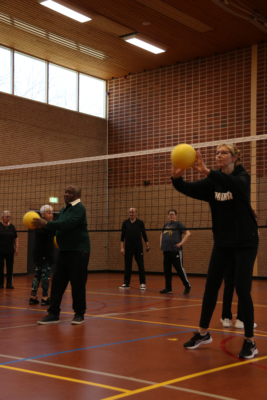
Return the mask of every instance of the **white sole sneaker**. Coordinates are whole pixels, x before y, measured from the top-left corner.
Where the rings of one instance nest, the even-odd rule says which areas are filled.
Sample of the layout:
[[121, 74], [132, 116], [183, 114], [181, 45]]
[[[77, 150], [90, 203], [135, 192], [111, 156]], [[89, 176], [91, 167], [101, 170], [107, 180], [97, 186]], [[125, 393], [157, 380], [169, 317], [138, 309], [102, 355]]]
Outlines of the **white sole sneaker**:
[[[244, 323], [241, 321], [237, 319], [235, 322], [235, 325], [233, 325], [235, 328], [240, 329], [244, 329]], [[257, 328], [257, 325], [258, 324], [254, 323], [254, 329]]]
[[225, 318], [227, 319], [222, 319], [221, 317], [220, 322], [222, 323], [223, 327], [230, 328], [232, 325], [232, 320]]

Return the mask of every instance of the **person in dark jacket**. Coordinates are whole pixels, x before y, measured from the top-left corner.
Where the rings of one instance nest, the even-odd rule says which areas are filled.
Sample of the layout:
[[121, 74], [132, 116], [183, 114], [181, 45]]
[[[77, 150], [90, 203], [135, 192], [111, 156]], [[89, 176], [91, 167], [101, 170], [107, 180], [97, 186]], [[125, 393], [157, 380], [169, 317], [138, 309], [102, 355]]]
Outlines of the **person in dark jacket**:
[[6, 289], [15, 289], [12, 282], [13, 278], [13, 273], [14, 255], [17, 256], [18, 254], [18, 238], [15, 226], [10, 222], [11, 218], [11, 213], [7, 210], [2, 212], [2, 223], [0, 223], [0, 289], [4, 288], [4, 262], [6, 259], [6, 269], [7, 273], [6, 282]]
[[[143, 252], [142, 235], [146, 245], [146, 251], [149, 256], [150, 253], [149, 242], [146, 234], [144, 222], [141, 220], [137, 219], [137, 208], [129, 208], [129, 219], [125, 220], [122, 225], [121, 242], [121, 254], [124, 255], [125, 263], [125, 269], [124, 282], [120, 288], [121, 289], [128, 289], [130, 284], [132, 269], [132, 261], [134, 256], [138, 266], [139, 273], [140, 289], [145, 291], [146, 287], [145, 271], [144, 267]], [[123, 246], [125, 241], [125, 247]]]
[[[33, 279], [32, 286], [31, 296], [29, 300], [29, 304], [32, 305], [39, 304], [39, 300], [37, 298], [37, 293], [40, 282], [42, 281], [42, 298], [41, 305], [45, 306], [51, 304], [48, 296], [50, 275], [51, 271], [51, 267], [54, 262], [54, 233], [44, 228], [35, 232], [35, 242], [33, 252], [33, 259], [36, 266], [35, 271], [35, 275]], [[42, 217], [47, 221], [53, 221], [53, 208], [49, 205], [43, 205], [40, 209], [40, 213]]]
[[201, 154], [197, 151], [197, 160], [193, 168], [201, 174], [207, 177], [199, 181], [188, 183], [184, 181], [181, 176], [182, 170], [174, 167], [172, 180], [174, 188], [184, 194], [193, 198], [209, 202], [212, 216], [212, 227], [214, 239], [214, 244], [209, 265], [202, 307], [199, 329], [189, 341], [183, 344], [186, 349], [196, 349], [201, 345], [211, 343], [212, 339], [208, 331], [211, 318], [216, 305], [219, 290], [227, 267], [234, 261], [235, 267], [235, 285], [244, 321], [245, 335], [243, 346], [239, 354], [239, 358], [253, 358], [258, 352], [254, 339], [253, 329], [254, 321], [254, 313], [251, 295], [251, 288], [253, 268], [257, 253], [258, 241], [257, 223], [250, 204], [250, 177], [242, 165], [235, 165], [241, 154], [234, 144], [222, 144], [217, 147], [216, 160], [219, 170], [215, 171], [207, 168], [203, 161]]
[[81, 194], [81, 189], [77, 186], [70, 185], [65, 190], [64, 198], [65, 206], [61, 210], [57, 221], [47, 221], [41, 218], [34, 220], [35, 227], [40, 229], [45, 226], [47, 230], [56, 231], [56, 239], [59, 249], [59, 254], [57, 258], [55, 269], [53, 276], [51, 289], [50, 306], [48, 310], [48, 315], [36, 322], [41, 325], [50, 324], [59, 322], [60, 306], [64, 293], [70, 281], [72, 290], [73, 306], [75, 314], [71, 324], [78, 325], [84, 323], [84, 316], [86, 309], [86, 294], [87, 270], [90, 254], [90, 243], [87, 224], [86, 209], [80, 200]]

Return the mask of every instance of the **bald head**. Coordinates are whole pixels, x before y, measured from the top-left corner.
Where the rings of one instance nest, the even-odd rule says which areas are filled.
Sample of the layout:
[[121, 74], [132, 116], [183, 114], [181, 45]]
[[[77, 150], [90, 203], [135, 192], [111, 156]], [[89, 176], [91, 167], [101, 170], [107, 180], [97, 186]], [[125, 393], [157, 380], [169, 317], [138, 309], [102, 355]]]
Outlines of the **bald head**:
[[70, 185], [65, 189], [64, 200], [66, 204], [73, 202], [81, 197], [81, 188], [78, 186], [74, 185]]

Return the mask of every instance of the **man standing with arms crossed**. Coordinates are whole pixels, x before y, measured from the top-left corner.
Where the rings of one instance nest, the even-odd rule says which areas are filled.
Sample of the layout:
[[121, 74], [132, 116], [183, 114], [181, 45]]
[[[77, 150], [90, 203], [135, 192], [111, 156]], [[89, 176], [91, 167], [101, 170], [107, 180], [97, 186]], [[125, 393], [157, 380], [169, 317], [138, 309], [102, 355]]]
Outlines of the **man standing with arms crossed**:
[[[137, 263], [139, 272], [140, 287], [141, 291], [146, 289], [145, 271], [144, 267], [142, 236], [146, 244], [146, 251], [149, 256], [150, 251], [148, 239], [145, 230], [144, 221], [137, 219], [137, 208], [129, 208], [129, 219], [125, 220], [122, 225], [121, 242], [121, 254], [124, 255], [125, 261], [125, 269], [124, 282], [120, 289], [128, 289], [130, 284], [132, 269], [132, 261], [134, 256]], [[124, 246], [124, 240], [125, 242], [125, 249]]]
[[[165, 289], [161, 290], [160, 293], [167, 294], [172, 294], [172, 264], [177, 272], [185, 287], [184, 294], [190, 294], [191, 286], [188, 280], [187, 275], [183, 267], [183, 259], [182, 246], [188, 239], [191, 234], [181, 222], [176, 221], [177, 215], [177, 211], [171, 208], [168, 213], [169, 222], [165, 223], [160, 237], [160, 245], [163, 252], [164, 258]], [[184, 237], [182, 238], [183, 233]]]

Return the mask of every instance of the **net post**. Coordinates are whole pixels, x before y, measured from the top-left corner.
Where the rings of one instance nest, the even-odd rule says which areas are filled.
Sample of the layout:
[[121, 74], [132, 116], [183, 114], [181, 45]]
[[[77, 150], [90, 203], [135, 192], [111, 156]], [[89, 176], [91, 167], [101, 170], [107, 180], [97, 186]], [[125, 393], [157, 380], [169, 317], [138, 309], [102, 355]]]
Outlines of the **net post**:
[[[251, 125], [250, 136], [256, 136], [257, 132], [256, 133], [257, 115], [257, 64], [258, 48], [258, 44], [252, 46], [251, 51]], [[251, 205], [253, 210], [257, 213], [257, 167], [256, 169], [257, 161], [257, 152], [256, 141], [252, 141], [250, 146], [251, 150]], [[257, 256], [256, 258], [253, 270], [253, 276], [258, 276], [258, 267]]]

